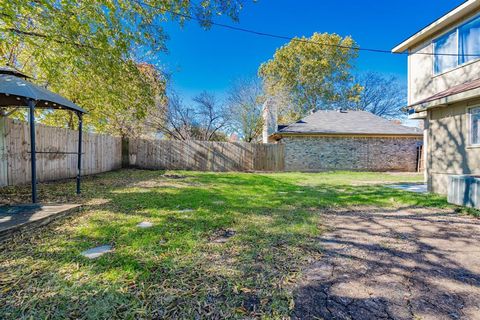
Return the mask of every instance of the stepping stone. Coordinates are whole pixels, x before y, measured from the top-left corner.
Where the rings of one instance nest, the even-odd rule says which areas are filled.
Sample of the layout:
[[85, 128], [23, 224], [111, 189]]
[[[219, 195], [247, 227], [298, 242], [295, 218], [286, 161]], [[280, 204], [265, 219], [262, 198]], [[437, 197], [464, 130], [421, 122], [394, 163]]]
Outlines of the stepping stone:
[[192, 212], [195, 210], [191, 209], [182, 209], [184, 210], [179, 210], [176, 212], [183, 213]]
[[225, 204], [225, 201], [213, 201], [213, 204], [220, 205]]
[[278, 194], [288, 194], [288, 192], [278, 192]]
[[397, 185], [387, 185], [386, 187], [394, 189], [406, 191], [410, 192], [421, 193], [425, 194], [428, 193], [428, 189], [426, 185], [424, 184], [401, 184]]
[[83, 253], [80, 254], [89, 259], [94, 259], [99, 257], [105, 254], [113, 251], [113, 247], [109, 245], [103, 245], [105, 246], [101, 246], [90, 249], [82, 252]]
[[144, 221], [142, 222], [137, 225], [137, 227], [142, 228], [149, 228], [153, 226], [153, 223], [146, 221]]

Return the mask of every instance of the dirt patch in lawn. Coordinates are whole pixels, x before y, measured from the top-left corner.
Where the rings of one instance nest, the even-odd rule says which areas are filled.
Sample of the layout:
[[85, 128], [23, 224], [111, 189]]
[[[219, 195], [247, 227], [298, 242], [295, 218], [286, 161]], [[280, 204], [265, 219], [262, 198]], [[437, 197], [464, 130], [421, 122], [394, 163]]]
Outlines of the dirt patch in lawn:
[[234, 236], [237, 233], [232, 229], [218, 229], [209, 239], [210, 241], [214, 243], [223, 243], [227, 242], [230, 238]]
[[170, 174], [166, 174], [162, 176], [165, 178], [170, 179], [185, 179], [188, 177], [183, 175]]
[[480, 319], [480, 220], [435, 209], [422, 209], [414, 208], [383, 210], [370, 208], [344, 211], [335, 211], [326, 213], [324, 220], [329, 229], [320, 240], [324, 249], [323, 257], [306, 270], [305, 275], [296, 288], [294, 318], [305, 319]]
[[187, 186], [185, 184], [165, 179], [151, 179], [153, 180], [148, 180], [136, 182], [128, 186], [130, 187], [141, 188], [145, 189], [166, 188], [182, 188]]

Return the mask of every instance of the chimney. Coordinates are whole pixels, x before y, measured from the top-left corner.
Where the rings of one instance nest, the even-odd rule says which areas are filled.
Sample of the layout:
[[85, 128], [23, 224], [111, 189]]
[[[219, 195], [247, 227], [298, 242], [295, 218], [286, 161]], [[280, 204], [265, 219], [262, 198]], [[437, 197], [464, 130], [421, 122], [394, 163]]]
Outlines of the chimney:
[[275, 101], [271, 98], [267, 98], [263, 106], [263, 143], [269, 143], [269, 136], [278, 131], [277, 119], [278, 115], [277, 108]]

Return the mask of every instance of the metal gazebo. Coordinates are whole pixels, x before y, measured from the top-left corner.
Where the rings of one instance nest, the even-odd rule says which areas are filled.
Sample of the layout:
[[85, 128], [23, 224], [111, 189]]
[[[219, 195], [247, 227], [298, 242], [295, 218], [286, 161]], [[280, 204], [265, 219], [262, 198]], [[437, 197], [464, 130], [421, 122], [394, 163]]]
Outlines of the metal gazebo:
[[23, 107], [29, 109], [30, 138], [31, 146], [31, 172], [32, 202], [37, 203], [36, 159], [35, 134], [35, 109], [60, 109], [69, 110], [76, 113], [78, 117], [78, 135], [79, 133], [76, 185], [77, 194], [80, 194], [81, 172], [82, 138], [82, 117], [85, 111], [74, 103], [44, 88], [27, 81], [28, 76], [16, 70], [6, 67], [0, 67], [0, 107], [4, 106], [13, 107]]

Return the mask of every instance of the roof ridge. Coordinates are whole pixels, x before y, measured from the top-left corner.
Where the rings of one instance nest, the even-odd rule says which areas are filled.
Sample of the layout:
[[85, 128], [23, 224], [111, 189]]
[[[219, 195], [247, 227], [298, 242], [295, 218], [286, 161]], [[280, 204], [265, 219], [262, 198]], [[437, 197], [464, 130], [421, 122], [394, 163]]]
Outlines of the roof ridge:
[[319, 110], [306, 116], [295, 122], [291, 123], [280, 129], [276, 128], [278, 133], [295, 133], [352, 134], [364, 134], [413, 135], [422, 134], [418, 128], [407, 126], [402, 123], [394, 122], [399, 119], [387, 119], [365, 110], [346, 110], [346, 112], [338, 112], [338, 110]]

